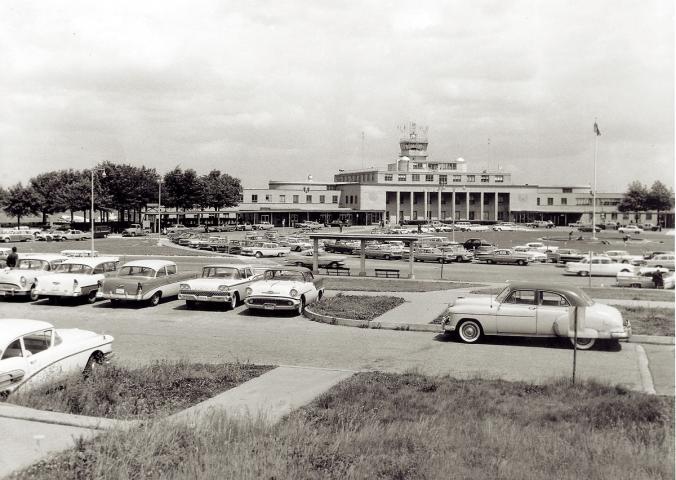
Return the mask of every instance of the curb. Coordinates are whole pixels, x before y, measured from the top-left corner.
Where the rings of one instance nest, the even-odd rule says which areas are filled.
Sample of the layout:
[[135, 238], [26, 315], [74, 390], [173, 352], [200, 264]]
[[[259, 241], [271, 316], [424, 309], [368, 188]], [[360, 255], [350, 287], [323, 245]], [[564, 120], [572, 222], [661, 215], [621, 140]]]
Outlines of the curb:
[[373, 329], [395, 330], [400, 331], [412, 331], [425, 332], [442, 333], [442, 329], [440, 325], [430, 324], [416, 324], [404, 323], [384, 322], [361, 320], [349, 319], [319, 314], [310, 310], [306, 307], [304, 311], [304, 316], [314, 321], [327, 324], [351, 327]]
[[[304, 312], [304, 316], [313, 321], [334, 325], [358, 328], [381, 329], [403, 331], [415, 331], [422, 332], [443, 333], [443, 329], [440, 325], [432, 324], [419, 324], [384, 322], [349, 319], [321, 314], [311, 311], [307, 306]], [[626, 343], [666, 345], [676, 345], [676, 340], [674, 337], [663, 336], [633, 335]]]
[[139, 421], [131, 420], [120, 420], [101, 417], [95, 417], [79, 415], [36, 409], [10, 404], [4, 404], [0, 406], [0, 418], [6, 418], [58, 425], [100, 430], [108, 430], [120, 427], [124, 427], [136, 425]]
[[676, 344], [676, 340], [674, 337], [666, 336], [660, 336], [638, 335], [632, 335], [627, 341], [627, 343], [651, 344], [662, 345], [672, 345]]

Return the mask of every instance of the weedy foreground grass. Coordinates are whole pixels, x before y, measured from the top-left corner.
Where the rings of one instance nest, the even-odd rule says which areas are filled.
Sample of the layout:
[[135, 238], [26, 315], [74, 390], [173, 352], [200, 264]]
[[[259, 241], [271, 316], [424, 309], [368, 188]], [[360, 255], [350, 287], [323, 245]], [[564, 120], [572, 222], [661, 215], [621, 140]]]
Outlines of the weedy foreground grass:
[[319, 302], [311, 306], [312, 311], [321, 314], [335, 316], [341, 318], [360, 320], [372, 320], [405, 302], [402, 297], [382, 296], [348, 295], [341, 294], [331, 297], [325, 297]]
[[669, 308], [633, 306], [616, 306], [622, 314], [623, 318], [627, 318], [631, 323], [633, 334], [644, 335], [674, 336], [675, 332], [675, 312], [674, 308]]
[[219, 413], [200, 426], [153, 421], [128, 432], [115, 432], [81, 444], [76, 448], [15, 475], [16, 479], [124, 478], [291, 479], [520, 479], [662, 479], [674, 477], [674, 398], [651, 396], [593, 383], [571, 384], [563, 381], [540, 385], [481, 380], [459, 380], [408, 374], [363, 373], [343, 382], [273, 427], [257, 421], [236, 422]]
[[274, 367], [249, 364], [198, 364], [185, 361], [171, 362], [164, 361], [137, 368], [130, 368], [113, 364], [98, 368], [87, 378], [79, 374], [70, 376], [57, 384], [45, 385], [25, 392], [19, 391], [9, 397], [9, 401], [16, 404], [38, 409], [92, 416], [120, 419], [143, 419], [169, 415], [212, 397], [262, 374]]

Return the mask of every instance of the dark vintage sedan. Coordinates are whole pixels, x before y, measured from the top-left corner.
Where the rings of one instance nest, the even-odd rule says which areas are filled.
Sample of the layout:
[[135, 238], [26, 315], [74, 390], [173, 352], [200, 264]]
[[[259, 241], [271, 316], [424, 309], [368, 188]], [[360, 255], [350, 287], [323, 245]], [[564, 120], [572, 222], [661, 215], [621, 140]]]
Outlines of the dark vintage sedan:
[[484, 262], [490, 264], [513, 264], [525, 266], [530, 262], [530, 258], [528, 254], [514, 251], [510, 249], [496, 249], [492, 251], [480, 252], [476, 253], [474, 259], [478, 262]]
[[195, 273], [179, 273], [174, 262], [164, 260], [151, 259], [128, 262], [120, 268], [118, 275], [105, 279], [102, 288], [104, 298], [109, 299], [114, 305], [122, 301], [145, 301], [151, 306], [157, 306], [162, 298], [173, 297], [178, 297], [180, 283], [197, 277]]

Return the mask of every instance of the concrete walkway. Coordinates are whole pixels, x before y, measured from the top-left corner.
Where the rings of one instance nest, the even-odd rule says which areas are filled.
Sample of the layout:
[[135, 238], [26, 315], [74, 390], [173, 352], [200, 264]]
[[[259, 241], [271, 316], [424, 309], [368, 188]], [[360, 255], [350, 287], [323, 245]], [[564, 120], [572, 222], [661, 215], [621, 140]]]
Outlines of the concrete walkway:
[[[353, 375], [354, 371], [288, 366], [281, 366], [234, 388], [169, 417], [173, 421], [207, 421], [214, 412], [224, 412], [231, 417], [247, 417], [272, 423], [276, 423], [292, 411], [308, 403], [339, 382]], [[79, 439], [89, 440], [108, 429], [133, 427], [137, 421], [124, 421], [38, 410], [5, 403], [0, 405], [0, 478], [22, 469], [48, 456], [71, 448], [76, 445]]]
[[663, 301], [641, 300], [617, 299], [602, 299], [594, 298], [595, 301], [606, 304], [610, 305], [614, 305], [632, 307], [642, 307], [665, 308], [674, 308], [676, 304], [672, 301]]

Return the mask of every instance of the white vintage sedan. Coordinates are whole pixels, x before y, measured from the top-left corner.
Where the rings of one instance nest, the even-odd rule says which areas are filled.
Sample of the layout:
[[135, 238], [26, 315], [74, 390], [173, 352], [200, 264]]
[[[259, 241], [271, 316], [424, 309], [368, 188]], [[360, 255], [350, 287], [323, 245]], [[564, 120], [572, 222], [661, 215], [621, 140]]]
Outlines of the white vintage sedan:
[[37, 279], [49, 275], [53, 274], [57, 266], [69, 258], [59, 254], [45, 254], [36, 253], [32, 254], [21, 254], [15, 269], [6, 268], [0, 271], [0, 297], [24, 297], [34, 301], [38, 299], [36, 288]]
[[98, 297], [102, 296], [101, 287], [105, 278], [114, 274], [117, 270], [119, 263], [118, 257], [93, 257], [89, 258], [70, 258], [56, 267], [54, 274], [38, 279], [36, 283], [35, 292], [39, 297], [47, 297], [51, 303], [56, 303], [60, 298], [75, 297], [86, 298], [89, 303], [94, 303]]
[[454, 332], [464, 343], [476, 343], [485, 335], [549, 337], [569, 337], [572, 343], [577, 327], [577, 349], [590, 349], [598, 339], [613, 341], [630, 338], [631, 334], [631, 326], [616, 308], [595, 302], [583, 291], [576, 287], [552, 284], [524, 283], [510, 283], [496, 296], [476, 296], [458, 299], [447, 311], [442, 323], [445, 332]]
[[263, 275], [263, 279], [256, 281], [246, 289], [246, 295], [245, 304], [248, 309], [277, 310], [295, 311], [300, 315], [306, 306], [321, 299], [324, 292], [322, 279], [315, 279], [309, 269], [302, 267], [281, 267], [267, 268]]
[[619, 272], [629, 272], [633, 270], [631, 265], [614, 262], [610, 257], [598, 255], [592, 257], [591, 262], [588, 256], [577, 262], [567, 262], [565, 272], [567, 274], [573, 274], [581, 276], [609, 276], [616, 277]]
[[246, 290], [259, 276], [257, 270], [250, 265], [234, 264], [215, 264], [203, 267], [201, 277], [183, 282], [179, 286], [178, 300], [185, 300], [186, 306], [190, 308], [201, 303], [217, 303], [226, 304], [232, 310], [246, 297]]
[[24, 319], [0, 319], [0, 392], [11, 392], [26, 384], [26, 388], [75, 372], [89, 373], [94, 366], [106, 362], [112, 354], [113, 337], [109, 335], [102, 335], [89, 331], [77, 329], [56, 329], [49, 323], [43, 321]]
[[275, 243], [263, 242], [254, 242], [253, 244], [246, 246], [241, 249], [241, 255], [252, 255], [257, 258], [266, 257], [275, 257], [287, 255], [291, 252], [289, 247], [283, 247]]

